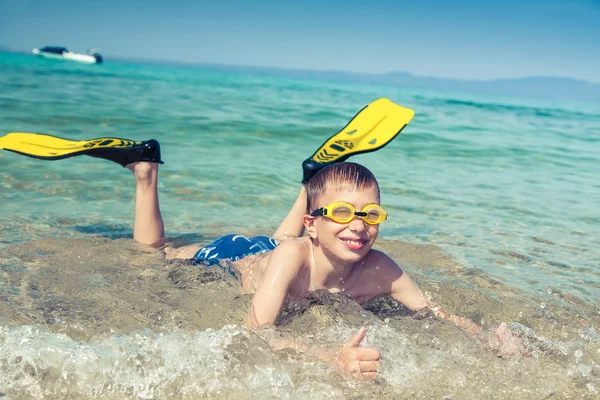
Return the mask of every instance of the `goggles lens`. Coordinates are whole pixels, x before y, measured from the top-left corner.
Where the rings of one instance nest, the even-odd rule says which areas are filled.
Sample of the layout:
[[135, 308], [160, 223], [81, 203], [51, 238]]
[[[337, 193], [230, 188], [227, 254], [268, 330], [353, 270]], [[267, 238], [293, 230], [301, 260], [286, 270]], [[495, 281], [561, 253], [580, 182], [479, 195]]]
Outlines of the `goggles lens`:
[[362, 208], [361, 211], [357, 211], [351, 204], [344, 202], [335, 202], [313, 211], [310, 216], [324, 216], [338, 223], [348, 223], [353, 220], [357, 216], [362, 218], [365, 223], [372, 225], [378, 224], [387, 219], [387, 213], [382, 207], [376, 204], [369, 204]]

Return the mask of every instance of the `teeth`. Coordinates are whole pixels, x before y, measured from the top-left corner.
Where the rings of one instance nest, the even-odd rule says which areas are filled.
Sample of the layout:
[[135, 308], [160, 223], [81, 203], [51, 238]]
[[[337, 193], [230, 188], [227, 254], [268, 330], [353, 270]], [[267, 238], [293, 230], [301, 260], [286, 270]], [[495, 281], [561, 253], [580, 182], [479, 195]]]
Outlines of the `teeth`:
[[342, 240], [348, 243], [357, 244], [362, 244], [363, 242], [364, 241], [360, 240], [344, 239]]

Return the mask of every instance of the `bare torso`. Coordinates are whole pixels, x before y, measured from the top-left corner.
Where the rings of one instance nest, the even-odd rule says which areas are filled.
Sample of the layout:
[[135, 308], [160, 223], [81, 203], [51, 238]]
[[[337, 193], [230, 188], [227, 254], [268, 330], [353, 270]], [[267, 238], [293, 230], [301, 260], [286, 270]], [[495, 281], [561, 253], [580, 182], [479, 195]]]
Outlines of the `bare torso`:
[[[296, 277], [289, 287], [289, 300], [305, 297], [311, 291], [324, 289], [333, 293], [342, 292], [353, 298], [361, 304], [383, 293], [389, 293], [389, 288], [381, 271], [376, 266], [377, 251], [371, 250], [363, 260], [352, 267], [351, 271], [344, 279], [332, 285], [325, 285], [320, 278], [318, 272], [318, 266], [312, 265], [311, 252], [311, 243], [308, 237], [293, 239], [300, 246], [305, 257], [301, 262], [301, 267]], [[273, 252], [273, 250], [265, 253], [247, 256], [240, 260], [230, 263], [241, 284], [241, 292], [246, 293], [254, 293], [260, 284]], [[190, 259], [203, 246], [199, 245], [192, 245], [166, 251], [168, 258], [175, 258]]]
[[232, 268], [236, 273], [240, 281], [243, 294], [244, 293], [254, 293], [258, 287], [268, 264], [271, 255], [271, 251], [265, 253], [247, 256], [240, 260], [232, 262]]
[[[290, 300], [305, 297], [309, 292], [324, 289], [334, 293], [343, 292], [362, 304], [378, 295], [389, 291], [389, 286], [381, 282], [382, 277], [378, 267], [372, 266], [378, 252], [373, 250], [360, 262], [351, 267], [351, 271], [346, 276], [344, 280], [339, 281], [335, 284], [325, 285], [319, 273], [319, 267], [313, 264], [311, 254], [311, 243], [308, 237], [294, 239], [303, 249], [302, 253], [306, 256], [301, 262], [301, 267], [296, 277], [290, 286], [288, 294]], [[242, 291], [246, 293], [254, 293], [260, 284], [273, 252], [271, 251], [263, 254], [248, 256], [238, 261], [233, 262], [232, 266], [241, 281]]]

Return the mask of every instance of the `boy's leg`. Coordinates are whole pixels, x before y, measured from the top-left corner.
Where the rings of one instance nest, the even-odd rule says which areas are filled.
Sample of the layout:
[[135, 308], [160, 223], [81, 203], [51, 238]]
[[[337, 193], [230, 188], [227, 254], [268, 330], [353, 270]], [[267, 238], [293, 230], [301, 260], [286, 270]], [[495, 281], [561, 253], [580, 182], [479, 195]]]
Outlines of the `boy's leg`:
[[301, 237], [304, 232], [303, 217], [306, 212], [307, 206], [307, 185], [303, 183], [299, 193], [294, 204], [276, 231], [273, 235], [273, 238], [280, 242], [287, 239]]
[[160, 212], [157, 185], [159, 163], [143, 162], [135, 162], [127, 165], [127, 168], [133, 172], [136, 179], [136, 199], [134, 227], [134, 239], [139, 242], [154, 247], [160, 247], [164, 242], [164, 227], [162, 217]]

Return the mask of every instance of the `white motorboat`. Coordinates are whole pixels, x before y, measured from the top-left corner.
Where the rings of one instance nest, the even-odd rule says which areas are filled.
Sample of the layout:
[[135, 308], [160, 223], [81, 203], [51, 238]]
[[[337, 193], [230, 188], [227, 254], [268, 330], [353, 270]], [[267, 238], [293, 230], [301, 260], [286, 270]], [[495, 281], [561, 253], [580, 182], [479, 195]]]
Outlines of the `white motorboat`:
[[96, 63], [98, 64], [103, 62], [102, 56], [95, 50], [91, 50], [86, 54], [81, 54], [68, 51], [65, 47], [47, 46], [39, 49], [33, 49], [33, 54], [43, 57], [50, 58], [60, 59], [64, 59], [74, 61], [91, 64]]

